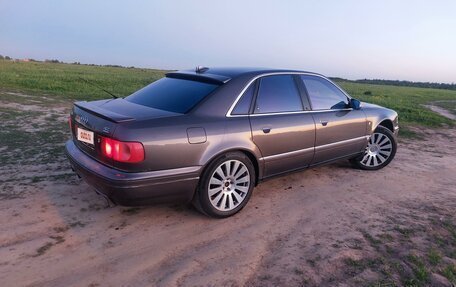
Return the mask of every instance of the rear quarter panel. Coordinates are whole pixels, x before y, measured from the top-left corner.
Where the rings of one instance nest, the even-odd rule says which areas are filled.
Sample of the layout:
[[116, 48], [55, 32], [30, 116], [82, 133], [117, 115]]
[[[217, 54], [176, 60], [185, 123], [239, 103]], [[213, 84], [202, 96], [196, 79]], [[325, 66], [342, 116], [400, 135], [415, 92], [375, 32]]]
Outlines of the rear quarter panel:
[[[245, 118], [231, 119], [224, 117], [200, 117], [192, 115], [183, 115], [175, 117], [150, 120], [133, 123], [124, 123], [119, 125], [116, 129], [115, 134], [115, 138], [125, 141], [139, 141], [143, 143], [145, 150], [145, 161], [141, 163], [139, 169], [146, 171], [150, 171], [179, 168], [193, 166], [204, 166], [218, 155], [230, 150], [239, 149], [253, 150], [258, 153], [251, 141], [250, 125], [247, 117]], [[187, 130], [190, 128], [203, 128], [206, 134], [206, 141], [191, 144], [189, 140]]]

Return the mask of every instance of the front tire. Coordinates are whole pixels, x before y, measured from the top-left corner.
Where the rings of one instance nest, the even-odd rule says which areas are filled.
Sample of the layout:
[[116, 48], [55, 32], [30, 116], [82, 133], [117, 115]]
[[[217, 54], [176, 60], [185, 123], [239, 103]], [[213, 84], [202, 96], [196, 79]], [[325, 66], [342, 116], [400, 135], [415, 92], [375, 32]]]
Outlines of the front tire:
[[393, 159], [396, 153], [397, 147], [397, 143], [393, 133], [388, 129], [382, 126], [378, 126], [373, 133], [370, 138], [367, 146], [364, 153], [360, 156], [351, 160], [352, 164], [361, 169], [366, 170], [377, 170], [382, 168], [389, 164]]
[[231, 216], [237, 213], [246, 205], [250, 198], [255, 184], [255, 170], [251, 161], [245, 154], [238, 152], [231, 152], [221, 156], [208, 165], [203, 173], [193, 203], [196, 208], [203, 213], [212, 217], [223, 218]]

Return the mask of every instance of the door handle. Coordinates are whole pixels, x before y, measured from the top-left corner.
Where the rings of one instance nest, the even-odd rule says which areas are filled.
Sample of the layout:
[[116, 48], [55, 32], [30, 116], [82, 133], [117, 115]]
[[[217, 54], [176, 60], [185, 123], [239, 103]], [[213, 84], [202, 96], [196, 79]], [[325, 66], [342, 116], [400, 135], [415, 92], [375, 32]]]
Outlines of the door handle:
[[327, 126], [328, 122], [327, 120], [320, 120], [320, 122], [322, 125], [323, 126]]
[[271, 130], [271, 128], [266, 128], [266, 127], [262, 129], [263, 133], [268, 134]]

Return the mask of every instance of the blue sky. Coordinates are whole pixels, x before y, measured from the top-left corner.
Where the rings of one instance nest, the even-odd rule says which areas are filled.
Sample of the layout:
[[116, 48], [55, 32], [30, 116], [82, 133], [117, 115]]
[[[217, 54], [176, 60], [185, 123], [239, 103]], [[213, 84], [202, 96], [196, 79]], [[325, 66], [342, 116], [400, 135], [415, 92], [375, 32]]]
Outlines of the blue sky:
[[451, 0], [445, 1], [357, 1], [353, 0], [341, 1], [236, 1], [148, 1], [82, 0], [74, 1], [28, 0], [0, 0], [0, 54], [16, 58], [55, 59], [71, 62], [106, 64], [171, 69], [192, 68], [197, 65], [212, 66], [253, 66], [302, 69], [351, 79], [366, 78], [378, 78], [423, 81], [456, 82], [456, 1]]

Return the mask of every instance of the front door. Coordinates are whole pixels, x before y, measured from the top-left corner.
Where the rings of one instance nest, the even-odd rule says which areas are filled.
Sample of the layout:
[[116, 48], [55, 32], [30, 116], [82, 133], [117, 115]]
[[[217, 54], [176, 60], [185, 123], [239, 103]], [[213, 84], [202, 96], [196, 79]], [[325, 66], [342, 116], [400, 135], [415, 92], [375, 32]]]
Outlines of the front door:
[[329, 81], [321, 77], [312, 75], [300, 75], [304, 84], [312, 106], [312, 113], [316, 126], [315, 155], [312, 164], [318, 164], [338, 158], [356, 154], [362, 152], [366, 145], [368, 140], [367, 133], [367, 122], [365, 114], [362, 109], [356, 110], [348, 107], [348, 97], [335, 85]]
[[314, 154], [315, 134], [315, 123], [312, 114], [303, 110], [309, 108], [306, 100], [303, 106], [301, 94], [296, 82], [296, 78], [292, 75], [273, 75], [262, 77], [259, 81], [258, 93], [253, 107], [253, 111], [250, 117], [253, 141], [257, 145], [261, 152], [265, 167], [264, 174], [265, 177], [296, 169], [307, 167], [311, 162]]

